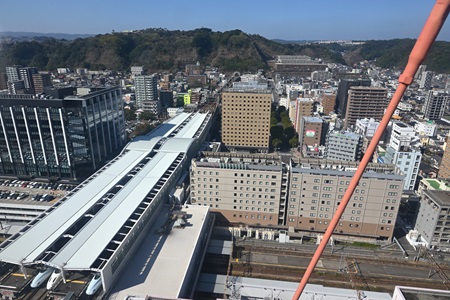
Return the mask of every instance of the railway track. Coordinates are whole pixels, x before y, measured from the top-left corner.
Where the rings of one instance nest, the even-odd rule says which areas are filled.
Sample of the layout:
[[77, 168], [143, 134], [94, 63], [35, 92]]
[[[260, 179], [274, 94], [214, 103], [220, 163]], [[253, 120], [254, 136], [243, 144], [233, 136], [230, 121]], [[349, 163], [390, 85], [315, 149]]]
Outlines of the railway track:
[[47, 290], [44, 288], [36, 288], [34, 289], [28, 289], [27, 291], [17, 298], [17, 299], [24, 300], [42, 300], [50, 298], [48, 296]]
[[[340, 272], [336, 269], [316, 268], [309, 282], [329, 286], [355, 288], [373, 291], [392, 292], [396, 285], [416, 286], [420, 280], [420, 287], [439, 289], [446, 289], [446, 285], [436, 276], [426, 277], [431, 275], [430, 264], [424, 260], [418, 262], [404, 259], [399, 251], [381, 250], [376, 251], [363, 249], [356, 249], [359, 251], [350, 251], [354, 249], [345, 249], [344, 253], [340, 251], [325, 251], [322, 256], [322, 260], [334, 260], [335, 264], [338, 260], [355, 261], [357, 265], [366, 266], [380, 266], [380, 270], [376, 272], [372, 271], [362, 271], [357, 267], [350, 270], [343, 268], [344, 272]], [[303, 275], [308, 264], [297, 266], [283, 264], [252, 261], [252, 257], [274, 256], [299, 258], [304, 260], [311, 258], [315, 247], [286, 247], [275, 245], [261, 245], [243, 244], [237, 246], [232, 261], [229, 275], [298, 282]], [[383, 272], [383, 268], [400, 269], [406, 268], [424, 275], [423, 277], [412, 277], [395, 275]], [[450, 275], [450, 267], [441, 262], [441, 269]]]
[[[362, 276], [358, 282], [352, 281], [348, 273], [325, 271], [322, 270], [318, 271], [314, 271], [309, 282], [311, 283], [334, 287], [355, 288], [372, 291], [387, 292], [392, 292], [395, 286], [417, 286], [417, 279], [388, 275], [379, 274], [367, 276]], [[298, 267], [279, 265], [271, 265], [254, 263], [244, 266], [237, 263], [232, 263], [231, 276], [238, 276], [287, 281], [298, 282], [303, 275], [307, 267]], [[420, 280], [420, 287], [436, 289], [446, 289], [445, 285], [440, 280], [424, 278]]]
[[[359, 249], [356, 251], [351, 251], [355, 249], [350, 248], [344, 251], [340, 250], [337, 250], [332, 253], [329, 251], [325, 251], [322, 255], [322, 259], [329, 258], [335, 258], [345, 257], [349, 259], [356, 259], [363, 262], [378, 265], [385, 263], [391, 266], [398, 266], [402, 267], [406, 265], [410, 266], [416, 266], [419, 268], [429, 269], [430, 267], [426, 260], [414, 261], [411, 259], [406, 259], [402, 257], [393, 256], [391, 251], [383, 250], [378, 250], [376, 251], [364, 249]], [[300, 248], [290, 248], [278, 247], [270, 245], [266, 246], [253, 246], [245, 245], [239, 249], [237, 258], [250, 254], [256, 254], [279, 255], [296, 257], [311, 258], [315, 250], [308, 247], [306, 249]], [[450, 265], [447, 265], [445, 261], [440, 262], [442, 268], [446, 273], [450, 273]], [[397, 254], [401, 254], [401, 251], [393, 251]]]

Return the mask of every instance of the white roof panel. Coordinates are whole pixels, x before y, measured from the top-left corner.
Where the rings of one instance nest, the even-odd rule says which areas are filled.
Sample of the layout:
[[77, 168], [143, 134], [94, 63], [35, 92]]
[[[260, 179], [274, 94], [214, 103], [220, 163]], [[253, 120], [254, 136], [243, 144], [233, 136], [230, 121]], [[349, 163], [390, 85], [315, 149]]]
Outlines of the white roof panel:
[[157, 153], [147, 165], [126, 184], [103, 210], [98, 213], [92, 221], [88, 223], [79, 236], [77, 236], [71, 241], [69, 246], [59, 253], [51, 262], [63, 266], [67, 269], [84, 269], [89, 268], [138, 206], [164, 173], [177, 157], [180, 153]]
[[186, 153], [195, 139], [191, 138], [171, 138], [166, 141], [162, 146], [160, 150], [162, 152], [178, 152], [178, 153], [182, 152]]
[[[15, 263], [31, 263], [46, 249], [88, 209], [106, 191], [114, 184], [110, 183], [118, 180], [133, 166], [132, 162], [141, 159], [142, 153], [127, 152], [123, 158], [115, 162], [108, 168], [109, 172], [102, 173], [90, 181], [86, 186], [75, 193], [66, 201], [25, 232], [13, 242], [0, 251], [0, 260]], [[116, 175], [110, 175], [113, 171]], [[128, 160], [128, 164], [123, 162]]]
[[199, 129], [203, 122], [207, 116], [207, 114], [195, 114], [190, 122], [191, 122], [192, 126], [186, 126], [178, 132], [175, 136], [177, 138], [193, 138]]
[[126, 147], [127, 151], [128, 150], [145, 151], [148, 152], [151, 150], [162, 137], [161, 136], [157, 136], [150, 139], [148, 137], [146, 138], [137, 139], [130, 142]]

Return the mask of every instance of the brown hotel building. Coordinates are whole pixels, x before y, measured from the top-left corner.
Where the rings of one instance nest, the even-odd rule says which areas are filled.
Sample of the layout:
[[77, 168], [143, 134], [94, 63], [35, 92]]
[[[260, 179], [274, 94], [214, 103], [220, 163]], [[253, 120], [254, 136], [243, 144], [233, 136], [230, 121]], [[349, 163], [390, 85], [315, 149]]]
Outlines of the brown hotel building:
[[[282, 228], [291, 227], [298, 231], [324, 232], [339, 204], [358, 164], [354, 162], [344, 162], [321, 159], [291, 159], [289, 165], [284, 163], [275, 155], [204, 152], [202, 156], [191, 163], [191, 204], [209, 205], [212, 211], [219, 212], [222, 218], [232, 224], [241, 224]], [[400, 203], [403, 183], [403, 176], [396, 174], [395, 166], [386, 164], [369, 164], [336, 229], [336, 233], [357, 235], [361, 237], [391, 240]]]
[[348, 99], [345, 116], [344, 129], [356, 124], [357, 119], [372, 118], [376, 120], [381, 120], [384, 115], [384, 112], [388, 105], [387, 90], [383, 88], [369, 87], [351, 87], [348, 92]]
[[273, 97], [271, 91], [267, 89], [257, 89], [251, 90], [231, 88], [222, 92], [222, 142], [230, 151], [241, 150], [268, 152], [269, 148], [270, 132], [270, 127], [271, 105]]

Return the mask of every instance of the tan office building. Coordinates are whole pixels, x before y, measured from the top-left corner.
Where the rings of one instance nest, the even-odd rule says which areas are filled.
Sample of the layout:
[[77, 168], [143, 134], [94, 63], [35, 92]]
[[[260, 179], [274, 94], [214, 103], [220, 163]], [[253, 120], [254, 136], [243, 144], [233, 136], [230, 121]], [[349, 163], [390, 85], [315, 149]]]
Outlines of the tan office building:
[[302, 123], [303, 117], [309, 117], [313, 115], [313, 112], [314, 102], [312, 99], [308, 98], [298, 98], [296, 104], [296, 115], [294, 124], [294, 128], [298, 134], [299, 132], [300, 134]]
[[254, 90], [236, 89], [231, 88], [222, 93], [222, 142], [230, 151], [241, 150], [268, 152], [269, 148], [270, 134], [270, 127], [271, 105], [273, 96], [271, 91], [267, 89]]
[[[282, 228], [289, 226], [298, 231], [321, 233], [325, 231], [359, 163], [333, 161], [322, 159], [291, 159], [290, 165], [284, 164], [276, 154], [249, 154], [204, 152], [202, 156], [191, 163], [191, 203], [210, 206], [211, 210], [219, 213], [220, 220], [236, 225], [241, 224]], [[379, 164], [370, 164], [366, 170], [336, 229], [336, 234], [349, 234], [361, 237], [391, 240], [402, 194], [403, 176], [397, 175], [395, 165]]]
[[348, 128], [350, 126], [355, 125], [358, 119], [371, 118], [377, 120], [381, 120], [388, 105], [387, 90], [383, 88], [367, 87], [358, 86], [356, 87], [351, 87], [348, 92], [348, 100], [347, 104], [344, 124], [344, 128]]

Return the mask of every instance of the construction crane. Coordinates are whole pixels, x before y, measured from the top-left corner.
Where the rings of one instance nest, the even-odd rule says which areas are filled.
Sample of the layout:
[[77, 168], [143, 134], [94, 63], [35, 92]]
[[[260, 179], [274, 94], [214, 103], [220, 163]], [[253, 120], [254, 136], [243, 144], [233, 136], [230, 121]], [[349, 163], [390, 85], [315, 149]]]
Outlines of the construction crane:
[[422, 62], [423, 62], [430, 48], [435, 40], [449, 13], [450, 5], [450, 0], [437, 0], [411, 52], [406, 66], [404, 71], [399, 78], [399, 84], [375, 133], [344, 195], [342, 200], [327, 229], [313, 257], [304, 274], [292, 299], [297, 300], [299, 299], [311, 275], [323, 252], [345, 209], [371, 157], [395, 110], [407, 87], [412, 83], [414, 76]]

